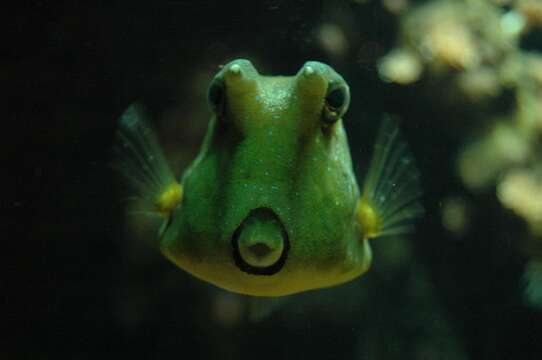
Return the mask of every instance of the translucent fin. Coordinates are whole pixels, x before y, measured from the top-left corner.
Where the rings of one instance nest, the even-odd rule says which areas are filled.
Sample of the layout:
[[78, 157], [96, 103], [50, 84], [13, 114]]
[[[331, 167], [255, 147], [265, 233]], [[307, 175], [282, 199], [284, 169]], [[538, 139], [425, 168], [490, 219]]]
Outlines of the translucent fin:
[[373, 155], [363, 188], [361, 198], [358, 203], [357, 210], [358, 220], [362, 227], [365, 238], [400, 235], [405, 234], [413, 230], [414, 220], [422, 216], [424, 212], [420, 202], [422, 192], [419, 173], [416, 167], [411, 151], [401, 135], [398, 126], [393, 120], [386, 118], [380, 128], [376, 142]]
[[166, 217], [182, 200], [182, 187], [176, 180], [167, 162], [155, 135], [146, 118], [144, 110], [140, 105], [132, 104], [122, 115], [119, 120], [119, 128], [117, 132], [118, 144], [115, 148], [116, 158], [114, 165], [123, 175], [135, 193], [133, 199], [138, 204], [131, 212], [138, 215]]

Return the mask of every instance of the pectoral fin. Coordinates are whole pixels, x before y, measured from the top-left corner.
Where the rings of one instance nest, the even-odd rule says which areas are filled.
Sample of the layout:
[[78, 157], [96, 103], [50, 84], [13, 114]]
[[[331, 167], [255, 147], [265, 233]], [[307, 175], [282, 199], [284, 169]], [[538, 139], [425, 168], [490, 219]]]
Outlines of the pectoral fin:
[[361, 197], [357, 206], [357, 219], [361, 226], [364, 239], [386, 236], [402, 235], [411, 231], [414, 225], [414, 221], [424, 213], [420, 200], [422, 193], [419, 171], [416, 167], [412, 154], [395, 121], [386, 118], [380, 128], [375, 146], [373, 155], [363, 188]]
[[134, 192], [133, 197], [138, 205], [132, 212], [149, 216], [168, 217], [172, 210], [182, 202], [183, 190], [181, 184], [176, 180], [159, 144], [155, 134], [147, 119], [146, 113], [143, 107], [137, 104], [132, 104], [122, 115], [119, 120], [119, 128], [117, 132], [118, 142], [116, 149], [116, 160], [114, 165], [122, 174]]

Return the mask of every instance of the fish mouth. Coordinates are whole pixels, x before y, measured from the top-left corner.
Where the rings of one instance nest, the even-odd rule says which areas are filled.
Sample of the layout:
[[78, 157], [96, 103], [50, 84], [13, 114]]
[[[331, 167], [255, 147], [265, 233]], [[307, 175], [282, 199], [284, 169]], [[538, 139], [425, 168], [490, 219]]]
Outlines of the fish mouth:
[[237, 267], [244, 272], [253, 275], [265, 275], [269, 276], [278, 273], [283, 267], [286, 261], [290, 247], [288, 234], [283, 224], [273, 210], [265, 207], [261, 207], [252, 210], [234, 232], [232, 238], [233, 258]]

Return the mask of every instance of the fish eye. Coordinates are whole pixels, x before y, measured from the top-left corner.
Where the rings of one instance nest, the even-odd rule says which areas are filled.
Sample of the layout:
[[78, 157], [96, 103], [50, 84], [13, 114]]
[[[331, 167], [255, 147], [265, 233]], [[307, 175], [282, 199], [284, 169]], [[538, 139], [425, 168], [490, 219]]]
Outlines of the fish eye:
[[208, 90], [208, 98], [209, 104], [213, 112], [219, 116], [222, 112], [224, 107], [225, 97], [225, 88], [223, 80], [219, 78], [215, 78], [212, 82]]
[[330, 87], [325, 98], [325, 102], [323, 112], [324, 121], [329, 124], [333, 123], [343, 116], [347, 109], [350, 101], [350, 96], [348, 87], [344, 84], [341, 84], [337, 86], [330, 86]]

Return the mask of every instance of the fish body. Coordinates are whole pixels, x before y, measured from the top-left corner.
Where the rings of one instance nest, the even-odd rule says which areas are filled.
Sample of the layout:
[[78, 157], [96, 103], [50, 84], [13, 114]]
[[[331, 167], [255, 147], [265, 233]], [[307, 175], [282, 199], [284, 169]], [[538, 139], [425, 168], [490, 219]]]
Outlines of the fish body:
[[273, 297], [336, 285], [356, 278], [368, 270], [372, 260], [369, 238], [408, 233], [412, 228], [412, 222], [421, 215], [419, 177], [410, 152], [393, 121], [385, 121], [377, 140], [372, 162], [360, 191], [353, 169], [347, 137], [341, 121], [350, 104], [350, 90], [345, 80], [328, 65], [313, 61], [305, 63], [295, 76], [261, 76], [248, 60], [239, 59], [224, 65], [211, 81], [208, 94], [212, 115], [199, 155], [179, 179], [175, 179], [141, 109], [136, 106], [130, 107], [121, 118], [120, 135], [125, 151], [121, 151], [120, 163], [126, 164], [124, 173], [134, 184], [147, 205], [146, 212], [159, 214], [165, 218], [159, 241], [162, 253], [181, 268], [198, 278], [230, 291], [247, 295]]

